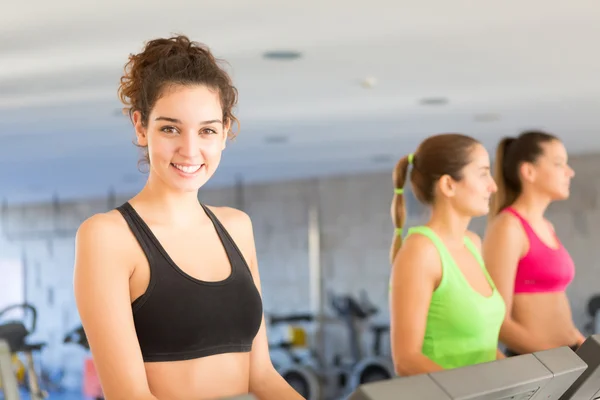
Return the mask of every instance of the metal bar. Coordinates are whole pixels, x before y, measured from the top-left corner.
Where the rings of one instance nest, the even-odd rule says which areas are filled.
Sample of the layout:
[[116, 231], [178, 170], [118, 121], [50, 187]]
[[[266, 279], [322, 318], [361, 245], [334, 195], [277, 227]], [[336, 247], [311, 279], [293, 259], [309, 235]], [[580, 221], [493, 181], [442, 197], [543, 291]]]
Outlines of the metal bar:
[[310, 197], [308, 211], [308, 240], [309, 284], [309, 291], [311, 310], [314, 313], [316, 325], [315, 338], [315, 354], [322, 359], [319, 360], [322, 364], [325, 353], [324, 328], [324, 303], [323, 299], [324, 291], [324, 283], [321, 262], [321, 236], [319, 208], [318, 186], [315, 186], [316, 190], [314, 195]]
[[28, 283], [29, 273], [32, 271], [29, 271], [28, 266], [28, 261], [26, 251], [24, 246], [22, 246], [21, 251], [21, 263], [23, 274], [23, 299], [22, 299], [24, 303], [30, 300], [29, 297], [29, 293], [28, 291], [29, 287]]
[[118, 206], [117, 203], [117, 197], [115, 189], [111, 186], [108, 191], [107, 198], [107, 208], [108, 210], [112, 210]]
[[39, 384], [39, 380], [37, 372], [35, 369], [35, 365], [33, 357], [32, 351], [26, 351], [27, 367], [27, 375], [29, 384], [30, 398], [32, 400], [42, 400], [46, 397], [44, 392], [40, 389]]
[[53, 196], [52, 203], [52, 207], [53, 213], [52, 217], [54, 230], [58, 230], [60, 225], [60, 221], [61, 207], [60, 199], [57, 193], [56, 192]]
[[4, 398], [6, 400], [20, 400], [17, 381], [13, 371], [11, 350], [6, 341], [0, 339], [0, 376]]
[[244, 183], [243, 179], [241, 175], [237, 175], [235, 179], [235, 207], [240, 210], [245, 211], [245, 206], [244, 187]]

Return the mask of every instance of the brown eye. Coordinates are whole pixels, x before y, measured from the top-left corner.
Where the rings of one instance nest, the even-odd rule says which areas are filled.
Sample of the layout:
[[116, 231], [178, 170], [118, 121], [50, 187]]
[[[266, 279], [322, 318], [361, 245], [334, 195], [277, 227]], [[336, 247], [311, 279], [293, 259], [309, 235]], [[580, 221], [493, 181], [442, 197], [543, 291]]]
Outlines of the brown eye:
[[161, 128], [161, 131], [167, 133], [177, 133], [177, 131], [175, 127], [170, 126], [166, 126]]

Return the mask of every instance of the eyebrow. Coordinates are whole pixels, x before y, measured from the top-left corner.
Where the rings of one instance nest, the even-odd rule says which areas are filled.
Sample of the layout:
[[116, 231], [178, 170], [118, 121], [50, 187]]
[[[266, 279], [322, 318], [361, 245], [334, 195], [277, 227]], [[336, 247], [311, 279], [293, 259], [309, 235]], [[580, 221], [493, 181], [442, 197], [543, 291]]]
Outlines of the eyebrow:
[[[160, 116], [155, 119], [155, 121], [161, 121], [159, 120], [180, 124], [183, 123], [178, 119], [167, 117]], [[212, 120], [204, 121], [200, 122], [200, 125], [206, 125], [215, 123], [219, 123], [222, 124], [222, 121], [218, 119], [214, 119], [216, 120]]]

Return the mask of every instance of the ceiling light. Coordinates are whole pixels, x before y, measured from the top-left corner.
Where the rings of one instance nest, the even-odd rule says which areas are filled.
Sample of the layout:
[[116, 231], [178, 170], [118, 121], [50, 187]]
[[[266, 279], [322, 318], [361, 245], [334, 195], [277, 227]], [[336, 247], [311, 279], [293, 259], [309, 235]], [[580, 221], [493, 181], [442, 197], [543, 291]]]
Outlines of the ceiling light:
[[288, 137], [284, 135], [273, 135], [265, 137], [265, 142], [269, 144], [283, 144], [288, 142]]
[[390, 154], [377, 154], [371, 157], [371, 161], [376, 164], [388, 164], [393, 162], [394, 161], [394, 157]]
[[296, 51], [284, 50], [277, 50], [273, 51], [269, 51], [264, 53], [263, 56], [264, 58], [272, 60], [293, 60], [297, 59], [301, 57], [301, 53]]
[[500, 115], [495, 113], [479, 113], [481, 114], [476, 114], [474, 117], [474, 121], [479, 122], [492, 122], [497, 121], [500, 119]]
[[447, 98], [443, 97], [428, 97], [420, 100], [420, 104], [422, 105], [433, 106], [439, 106], [448, 104], [449, 100]]
[[361, 86], [368, 89], [372, 88], [377, 84], [377, 80], [375, 77], [371, 76], [368, 76], [361, 80]]

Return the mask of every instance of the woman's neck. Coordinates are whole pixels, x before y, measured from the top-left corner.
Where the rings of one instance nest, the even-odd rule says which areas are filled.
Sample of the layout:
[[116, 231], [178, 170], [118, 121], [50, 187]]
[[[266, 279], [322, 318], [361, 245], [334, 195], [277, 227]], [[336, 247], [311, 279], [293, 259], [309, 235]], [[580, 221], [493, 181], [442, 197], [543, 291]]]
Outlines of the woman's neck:
[[427, 224], [432, 229], [446, 242], [452, 245], [462, 246], [465, 235], [472, 217], [461, 215], [454, 210], [448, 209], [435, 208], [432, 211], [431, 217]]
[[198, 200], [198, 193], [193, 191], [186, 192], [182, 191], [175, 191], [161, 183], [149, 179], [144, 187], [135, 197], [131, 199], [131, 203], [138, 205], [148, 213], [150, 218], [158, 220], [162, 223], [180, 226], [187, 226], [191, 224], [197, 224], [198, 219], [206, 219], [207, 217]]

